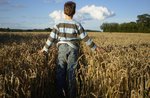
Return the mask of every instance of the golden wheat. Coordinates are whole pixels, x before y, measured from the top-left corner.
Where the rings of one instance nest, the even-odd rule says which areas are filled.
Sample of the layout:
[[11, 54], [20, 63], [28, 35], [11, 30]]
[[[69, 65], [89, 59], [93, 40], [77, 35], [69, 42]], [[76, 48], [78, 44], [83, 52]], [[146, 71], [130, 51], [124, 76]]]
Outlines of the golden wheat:
[[[81, 98], [150, 98], [150, 35], [140, 33], [136, 34], [132, 33], [131, 34], [127, 33], [88, 33], [98, 45], [106, 48], [107, 52], [102, 54], [92, 53], [90, 49], [84, 44], [86, 43], [81, 43], [80, 52], [80, 56], [78, 62], [80, 66], [76, 73], [77, 77], [76, 76], [78, 91], [78, 97]], [[48, 56], [45, 55], [41, 56], [36, 52], [44, 45], [48, 35], [48, 33], [34, 33], [8, 32], [0, 32], [0, 78], [0, 97], [23, 98], [43, 98], [48, 97], [55, 98], [56, 94], [55, 74], [57, 51], [57, 49], [54, 45], [50, 50]]]

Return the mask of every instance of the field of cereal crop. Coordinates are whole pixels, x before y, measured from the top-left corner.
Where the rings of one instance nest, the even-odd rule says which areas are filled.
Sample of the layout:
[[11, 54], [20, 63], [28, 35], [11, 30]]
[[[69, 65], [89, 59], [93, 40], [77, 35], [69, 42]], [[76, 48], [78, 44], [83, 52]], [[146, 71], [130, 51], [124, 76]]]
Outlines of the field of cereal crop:
[[[76, 73], [77, 77], [78, 98], [150, 98], [150, 34], [138, 33], [92, 33], [92, 32], [88, 35], [93, 38], [94, 42], [100, 46], [106, 48], [107, 52], [102, 54], [98, 53], [92, 53], [90, 49], [86, 46], [84, 42], [81, 42], [80, 52], [80, 56], [78, 62], [80, 67]], [[46, 54], [42, 56], [37, 53], [44, 45], [49, 33], [35, 33], [31, 32], [27, 33], [15, 32], [0, 32], [0, 97], [3, 98], [55, 98], [56, 94], [55, 81], [55, 72], [57, 53], [57, 48], [53, 45], [47, 56]]]

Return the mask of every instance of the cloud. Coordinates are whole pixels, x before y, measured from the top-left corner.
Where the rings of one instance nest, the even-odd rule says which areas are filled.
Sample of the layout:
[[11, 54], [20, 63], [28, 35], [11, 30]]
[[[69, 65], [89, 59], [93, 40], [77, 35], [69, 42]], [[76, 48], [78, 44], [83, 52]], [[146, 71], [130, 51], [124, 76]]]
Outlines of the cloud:
[[63, 17], [64, 19], [64, 15], [63, 11], [59, 10], [55, 10], [57, 11], [54, 11], [48, 15], [55, 21], [58, 21], [62, 19]]
[[56, 3], [60, 3], [64, 0], [42, 0], [46, 3], [54, 3], [55, 2]]
[[114, 12], [113, 12], [109, 10], [107, 10], [109, 9], [105, 7], [92, 5], [90, 6], [88, 6], [88, 5], [84, 7], [79, 10], [79, 14], [80, 12], [82, 16], [92, 17], [90, 18], [98, 20], [103, 20], [109, 17], [114, 15]]
[[56, 3], [59, 3], [63, 1], [64, 0], [55, 0]]
[[3, 5], [11, 3], [8, 1], [10, 0], [0, 0], [0, 5]]
[[[109, 17], [111, 17], [116, 14], [108, 9], [108, 8], [100, 6], [90, 5], [90, 6], [88, 5], [86, 6], [85, 6], [78, 10], [77, 11], [76, 15], [74, 17], [75, 19], [81, 22], [92, 20], [103, 20]], [[62, 10], [56, 10], [49, 14], [49, 15], [51, 18], [52, 19], [56, 22], [57, 21], [62, 19], [63, 17], [64, 19], [64, 15]]]
[[49, 24], [41, 23], [37, 22], [39, 23], [35, 22], [32, 22], [25, 21], [21, 22], [0, 22], [0, 28], [5, 28], [18, 29], [37, 29], [35, 28], [42, 29], [50, 27], [49, 26]]
[[13, 8], [26, 8], [26, 6], [22, 4], [14, 4], [10, 6]]
[[4, 11], [7, 10], [9, 11], [13, 9], [17, 9], [20, 8], [18, 9], [23, 8], [27, 7], [23, 4], [15, 4], [9, 0], [0, 0], [0, 4], [1, 6], [0, 7], [4, 7], [5, 5], [5, 8], [1, 9], [0, 10], [3, 10], [1, 11], [5, 10]]

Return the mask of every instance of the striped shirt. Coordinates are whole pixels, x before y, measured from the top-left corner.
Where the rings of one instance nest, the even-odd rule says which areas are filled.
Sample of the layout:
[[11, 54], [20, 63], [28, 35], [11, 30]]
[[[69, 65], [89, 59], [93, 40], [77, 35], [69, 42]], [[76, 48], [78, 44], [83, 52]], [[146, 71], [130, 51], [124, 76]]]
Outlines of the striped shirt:
[[95, 50], [96, 46], [94, 42], [93, 43], [92, 39], [90, 39], [87, 33], [82, 26], [82, 25], [74, 20], [65, 20], [61, 21], [54, 26], [48, 38], [44, 47], [43, 48], [44, 51], [48, 52], [48, 50], [52, 45], [53, 43], [61, 41], [67, 41], [65, 42], [70, 41], [70, 42], [73, 41], [77, 41], [82, 40], [93, 50]]

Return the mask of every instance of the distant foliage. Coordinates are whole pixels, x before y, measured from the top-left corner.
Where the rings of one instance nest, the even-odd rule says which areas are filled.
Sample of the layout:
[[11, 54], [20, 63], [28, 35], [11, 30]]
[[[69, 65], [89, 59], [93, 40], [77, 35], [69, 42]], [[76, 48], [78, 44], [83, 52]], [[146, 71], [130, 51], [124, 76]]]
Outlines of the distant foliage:
[[4, 28], [0, 28], [0, 31], [5, 32], [49, 32], [53, 29], [50, 28], [40, 29], [16, 29]]
[[117, 23], [104, 23], [99, 27], [105, 32], [137, 32], [150, 33], [150, 15], [148, 14], [141, 14], [143, 15], [138, 15], [137, 17], [137, 21], [136, 22], [122, 23], [121, 24]]

